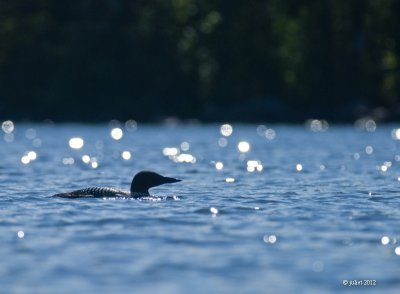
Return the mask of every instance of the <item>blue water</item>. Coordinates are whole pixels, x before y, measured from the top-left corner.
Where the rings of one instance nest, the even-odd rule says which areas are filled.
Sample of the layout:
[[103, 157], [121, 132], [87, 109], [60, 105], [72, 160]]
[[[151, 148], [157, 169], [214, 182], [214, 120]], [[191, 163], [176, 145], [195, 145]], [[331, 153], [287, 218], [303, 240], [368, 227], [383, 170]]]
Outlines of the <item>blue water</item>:
[[[399, 293], [400, 285], [400, 144], [393, 131], [397, 125], [382, 125], [369, 132], [356, 129], [352, 126], [331, 126], [325, 132], [314, 132], [304, 126], [270, 125], [269, 137], [264, 136], [266, 128], [255, 125], [233, 124], [233, 134], [225, 137], [220, 134], [220, 125], [138, 125], [136, 129], [122, 126], [123, 138], [117, 141], [110, 136], [110, 130], [119, 126], [114, 121], [114, 125], [46, 124], [15, 124], [15, 130], [0, 131], [0, 293], [331, 293], [342, 292]], [[69, 199], [47, 198], [53, 194], [90, 186], [107, 186], [128, 189], [133, 175], [142, 169], [150, 169], [167, 176], [181, 178], [182, 182], [153, 188], [151, 193], [161, 196], [176, 196], [176, 200], [144, 201], [125, 199]], [[371, 280], [375, 286], [343, 286], [343, 280]], [[73, 149], [68, 145], [71, 137], [82, 137], [85, 145], [80, 149]], [[239, 152], [239, 141], [246, 141], [251, 149], [247, 152]], [[178, 153], [175, 157], [162, 154], [165, 147]], [[121, 157], [122, 151], [130, 151], [131, 159]], [[31, 154], [31, 159], [23, 157], [33, 150], [37, 158]], [[85, 154], [90, 160], [88, 164], [81, 160]]]

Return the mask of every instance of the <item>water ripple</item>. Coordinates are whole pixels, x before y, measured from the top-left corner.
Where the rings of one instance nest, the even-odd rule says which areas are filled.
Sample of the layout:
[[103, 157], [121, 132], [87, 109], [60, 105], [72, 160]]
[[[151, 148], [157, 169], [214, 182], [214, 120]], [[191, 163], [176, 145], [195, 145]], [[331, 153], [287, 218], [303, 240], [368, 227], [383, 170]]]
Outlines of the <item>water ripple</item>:
[[[126, 131], [122, 124], [114, 126], [69, 124], [61, 125], [17, 124], [14, 141], [10, 143], [0, 140], [0, 221], [1, 251], [0, 285], [5, 293], [109, 293], [134, 291], [140, 293], [259, 293], [267, 291], [329, 293], [346, 291], [342, 284], [343, 279], [377, 279], [378, 285], [373, 291], [395, 293], [399, 286], [398, 269], [400, 239], [399, 186], [400, 166], [398, 162], [400, 142], [392, 138], [391, 132], [399, 126], [378, 126], [373, 133], [355, 131], [351, 126], [331, 126], [324, 132], [312, 132], [300, 126], [258, 126], [234, 124], [185, 126], [135, 125], [135, 132]], [[180, 183], [156, 187], [150, 191], [156, 196], [148, 199], [61, 199], [47, 197], [56, 193], [91, 186], [106, 186], [128, 189], [133, 175], [141, 169], [152, 169], [164, 174], [184, 179]], [[174, 161], [162, 154], [165, 147], [191, 155], [195, 162]], [[33, 148], [32, 140], [23, 135], [33, 129], [42, 146]], [[70, 138], [82, 138], [84, 144], [77, 149], [70, 148]], [[38, 157], [24, 164], [20, 159], [33, 150]], [[259, 134], [262, 129], [269, 130], [270, 139]], [[89, 164], [81, 160], [84, 155], [89, 156]], [[110, 131], [116, 128], [120, 128], [111, 138]], [[131, 154], [129, 158], [120, 155], [127, 151]], [[92, 158], [96, 158], [96, 169], [91, 164]]]

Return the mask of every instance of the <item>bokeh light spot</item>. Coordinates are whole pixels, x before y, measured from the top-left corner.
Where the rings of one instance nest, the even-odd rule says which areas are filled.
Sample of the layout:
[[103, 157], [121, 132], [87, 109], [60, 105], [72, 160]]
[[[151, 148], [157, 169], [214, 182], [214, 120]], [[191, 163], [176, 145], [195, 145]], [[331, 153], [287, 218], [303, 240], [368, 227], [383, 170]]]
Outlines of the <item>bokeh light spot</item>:
[[215, 164], [215, 168], [218, 170], [222, 170], [224, 168], [224, 164], [221, 162], [216, 162]]
[[328, 122], [325, 120], [311, 119], [306, 121], [306, 125], [311, 131], [316, 132], [325, 132], [327, 129], [328, 131], [329, 126]]
[[369, 146], [366, 146], [365, 150], [366, 154], [371, 155], [374, 151], [373, 147], [368, 145]]
[[386, 245], [389, 244], [390, 240], [391, 239], [387, 236], [383, 236], [381, 239], [381, 241], [382, 245]]
[[22, 156], [21, 161], [24, 165], [25, 163], [25, 165], [30, 163], [30, 160], [28, 156], [27, 155], [23, 155], [25, 156]]
[[90, 163], [90, 156], [88, 155], [83, 155], [82, 157], [82, 161], [86, 164]]
[[259, 172], [263, 170], [263, 167], [260, 161], [258, 160], [248, 160], [247, 163], [247, 171], [250, 172], [259, 171]]
[[134, 120], [129, 120], [125, 122], [125, 128], [130, 132], [136, 131], [137, 127], [137, 122]]
[[78, 137], [74, 137], [69, 140], [69, 144], [70, 148], [75, 149], [81, 149], [84, 145], [84, 140], [82, 138]]
[[396, 129], [393, 129], [391, 133], [393, 139], [396, 140], [400, 140], [400, 128]]
[[2, 123], [2, 129], [6, 134], [10, 134], [14, 131], [15, 127], [13, 122], [11, 120], [7, 120]]
[[37, 158], [37, 153], [34, 151], [29, 151], [27, 154], [28, 158], [31, 160], [36, 160]]
[[124, 160], [130, 160], [131, 158], [131, 152], [127, 151], [123, 151], [121, 155]]
[[122, 139], [123, 135], [123, 132], [121, 128], [117, 127], [115, 128], [113, 128], [110, 133], [111, 137], [115, 140], [119, 140]]
[[211, 207], [210, 210], [210, 212], [214, 215], [218, 214], [219, 212], [217, 208], [213, 207]]
[[178, 148], [172, 147], [166, 147], [164, 148], [163, 149], [163, 155], [166, 156], [175, 156], [179, 154], [179, 152]]
[[274, 140], [276, 136], [276, 131], [272, 129], [267, 129], [265, 132], [265, 137], [269, 140]]
[[226, 147], [228, 144], [228, 140], [226, 138], [222, 137], [218, 139], [218, 145], [221, 147]]
[[176, 162], [185, 163], [196, 163], [196, 159], [193, 155], [186, 153], [182, 153], [175, 157], [174, 157]]
[[180, 146], [181, 150], [184, 151], [188, 151], [190, 148], [190, 144], [187, 142], [182, 142]]
[[227, 136], [225, 137], [232, 135], [233, 131], [233, 129], [232, 125], [228, 124], [225, 124], [221, 125], [220, 129], [220, 133], [224, 136]]
[[250, 149], [250, 144], [246, 141], [242, 141], [238, 143], [238, 147], [237, 145], [239, 151], [243, 153], [245, 153], [249, 151]]
[[66, 157], [65, 159], [64, 157], [62, 161], [64, 165], [73, 165], [75, 161], [74, 158], [70, 157]]
[[268, 243], [273, 244], [277, 242], [277, 236], [273, 234], [271, 235], [264, 235], [263, 239], [265, 243]]

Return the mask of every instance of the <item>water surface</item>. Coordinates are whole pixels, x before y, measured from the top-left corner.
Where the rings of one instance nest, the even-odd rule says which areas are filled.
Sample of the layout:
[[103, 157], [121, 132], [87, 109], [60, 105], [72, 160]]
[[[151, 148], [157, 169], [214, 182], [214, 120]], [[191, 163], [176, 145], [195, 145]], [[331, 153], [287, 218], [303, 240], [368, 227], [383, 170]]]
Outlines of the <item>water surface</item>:
[[[226, 126], [220, 133], [220, 125], [139, 125], [128, 128], [121, 124], [122, 138], [116, 141], [121, 132], [109, 133], [119, 125], [43, 124], [17, 124], [10, 134], [2, 132], [0, 140], [0, 261], [0, 293], [319, 293], [354, 292], [397, 293], [400, 288], [400, 224], [399, 176], [400, 144], [394, 131], [395, 125], [380, 126], [373, 132], [360, 131], [351, 126], [332, 126], [324, 132], [315, 132], [303, 126], [281, 126], [233, 125], [233, 134]], [[178, 196], [178, 200], [152, 202], [127, 199], [67, 199], [47, 198], [53, 194], [90, 186], [108, 186], [128, 189], [133, 175], [142, 169], [150, 169], [167, 176], [181, 178], [183, 182], [154, 188], [151, 193], [162, 196]], [[376, 286], [343, 286], [343, 280], [375, 280]], [[69, 140], [75, 137], [82, 138], [84, 145], [79, 149], [70, 148]]]

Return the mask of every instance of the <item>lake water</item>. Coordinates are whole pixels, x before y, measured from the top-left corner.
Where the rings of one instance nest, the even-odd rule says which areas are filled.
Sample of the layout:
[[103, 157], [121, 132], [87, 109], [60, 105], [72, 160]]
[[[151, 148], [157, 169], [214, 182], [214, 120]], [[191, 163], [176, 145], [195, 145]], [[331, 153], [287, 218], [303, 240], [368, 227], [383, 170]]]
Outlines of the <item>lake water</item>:
[[[397, 125], [367, 126], [368, 131], [349, 126], [331, 126], [315, 123], [313, 127], [276, 125], [264, 126], [235, 124], [222, 127], [218, 125], [169, 125], [119, 124], [114, 123], [101, 125], [71, 124], [3, 124], [0, 140], [0, 293], [334, 293], [339, 292], [400, 293], [400, 149], [400, 132]], [[53, 194], [91, 186], [107, 186], [128, 189], [133, 175], [143, 169], [156, 171], [166, 176], [181, 178], [182, 182], [153, 188], [151, 193], [161, 196], [177, 196], [176, 200], [144, 201], [125, 199], [64, 199], [47, 197]]]

